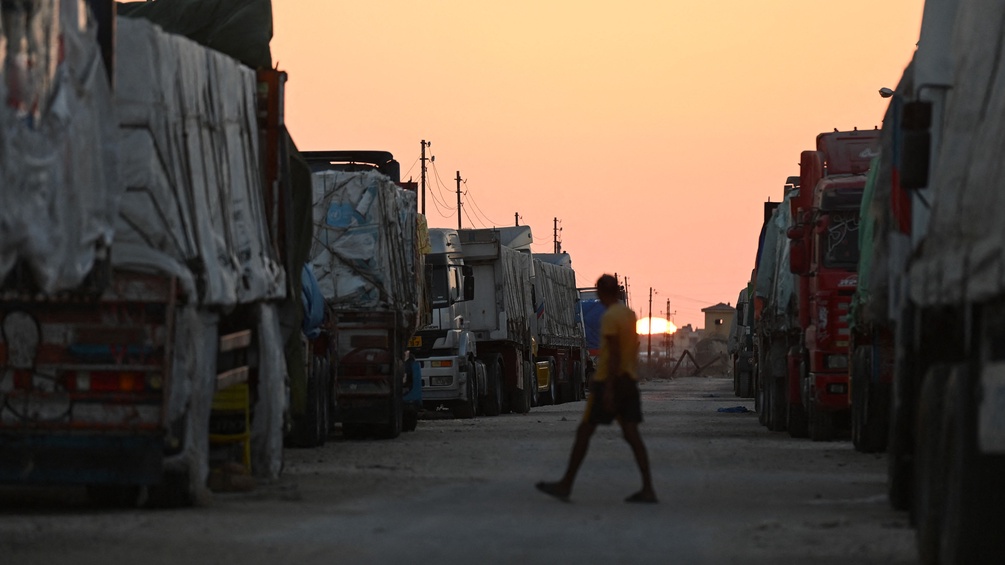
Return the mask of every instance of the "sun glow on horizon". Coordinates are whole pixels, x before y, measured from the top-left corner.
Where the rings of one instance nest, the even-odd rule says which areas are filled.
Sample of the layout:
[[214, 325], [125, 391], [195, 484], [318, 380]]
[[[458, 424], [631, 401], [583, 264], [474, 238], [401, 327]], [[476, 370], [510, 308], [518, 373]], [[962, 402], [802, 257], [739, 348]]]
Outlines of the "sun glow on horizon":
[[636, 330], [638, 335], [674, 333], [678, 328], [671, 322], [665, 318], [657, 317], [651, 319], [651, 326], [652, 330], [650, 333], [650, 318], [642, 318], [637, 321]]

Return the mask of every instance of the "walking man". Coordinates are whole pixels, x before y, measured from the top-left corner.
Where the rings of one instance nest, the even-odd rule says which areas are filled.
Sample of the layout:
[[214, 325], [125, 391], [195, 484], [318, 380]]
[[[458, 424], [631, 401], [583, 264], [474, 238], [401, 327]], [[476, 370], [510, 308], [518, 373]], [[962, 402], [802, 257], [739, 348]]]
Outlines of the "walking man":
[[583, 418], [578, 428], [565, 475], [557, 482], [540, 482], [535, 485], [538, 490], [564, 501], [568, 501], [576, 475], [588, 449], [590, 440], [598, 425], [609, 425], [615, 418], [621, 427], [625, 439], [631, 447], [642, 477], [642, 489], [627, 498], [625, 502], [656, 503], [657, 499], [652, 484], [647, 451], [638, 429], [642, 418], [636, 366], [638, 346], [635, 313], [619, 301], [619, 286], [615, 276], [605, 274], [597, 280], [597, 296], [606, 309], [601, 319], [601, 346], [597, 370], [594, 376]]

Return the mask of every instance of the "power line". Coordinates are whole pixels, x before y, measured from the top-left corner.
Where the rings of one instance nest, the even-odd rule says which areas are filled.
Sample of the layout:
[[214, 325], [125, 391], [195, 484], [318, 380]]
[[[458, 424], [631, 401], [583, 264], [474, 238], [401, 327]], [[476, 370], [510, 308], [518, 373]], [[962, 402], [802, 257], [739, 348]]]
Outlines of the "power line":
[[[439, 175], [438, 170], [435, 165], [435, 163], [432, 163], [432, 168], [434, 172], [434, 177], [437, 182], [435, 183], [438, 190], [441, 192], [440, 197], [440, 202], [443, 207], [449, 210], [455, 210], [455, 206], [446, 204], [450, 199], [442, 193], [449, 194], [451, 191], [445, 188], [445, 185]], [[436, 192], [430, 190], [430, 194], [436, 199]]]
[[419, 159], [417, 158], [410, 167], [405, 173], [400, 175], [401, 180], [402, 179], [406, 178], [413, 168], [415, 167], [416, 163], [418, 163]]
[[486, 220], [486, 223], [495, 226], [502, 225], [502, 224], [493, 220], [486, 215], [481, 209], [473, 197], [473, 195], [469, 195], [469, 200], [473, 205], [477, 213], [481, 214], [481, 217]]

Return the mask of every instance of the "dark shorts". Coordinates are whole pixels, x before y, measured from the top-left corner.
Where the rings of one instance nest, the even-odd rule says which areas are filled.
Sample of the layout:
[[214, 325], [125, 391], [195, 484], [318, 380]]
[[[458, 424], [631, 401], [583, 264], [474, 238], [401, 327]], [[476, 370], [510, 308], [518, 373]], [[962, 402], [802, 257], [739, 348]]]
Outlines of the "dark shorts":
[[616, 418], [619, 422], [630, 422], [639, 423], [643, 421], [638, 383], [634, 379], [628, 378], [615, 379], [614, 386], [614, 413], [604, 410], [602, 399], [605, 389], [611, 383], [603, 382], [592, 382], [584, 416], [584, 421], [596, 425], [610, 425]]

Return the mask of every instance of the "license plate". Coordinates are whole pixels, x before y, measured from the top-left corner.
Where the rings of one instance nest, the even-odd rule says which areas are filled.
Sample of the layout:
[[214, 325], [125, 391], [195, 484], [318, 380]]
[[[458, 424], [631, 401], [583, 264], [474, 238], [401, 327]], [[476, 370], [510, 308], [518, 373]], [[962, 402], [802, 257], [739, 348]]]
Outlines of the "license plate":
[[422, 346], [422, 340], [421, 336], [414, 336], [409, 340], [408, 347], [411, 348], [418, 348]]

